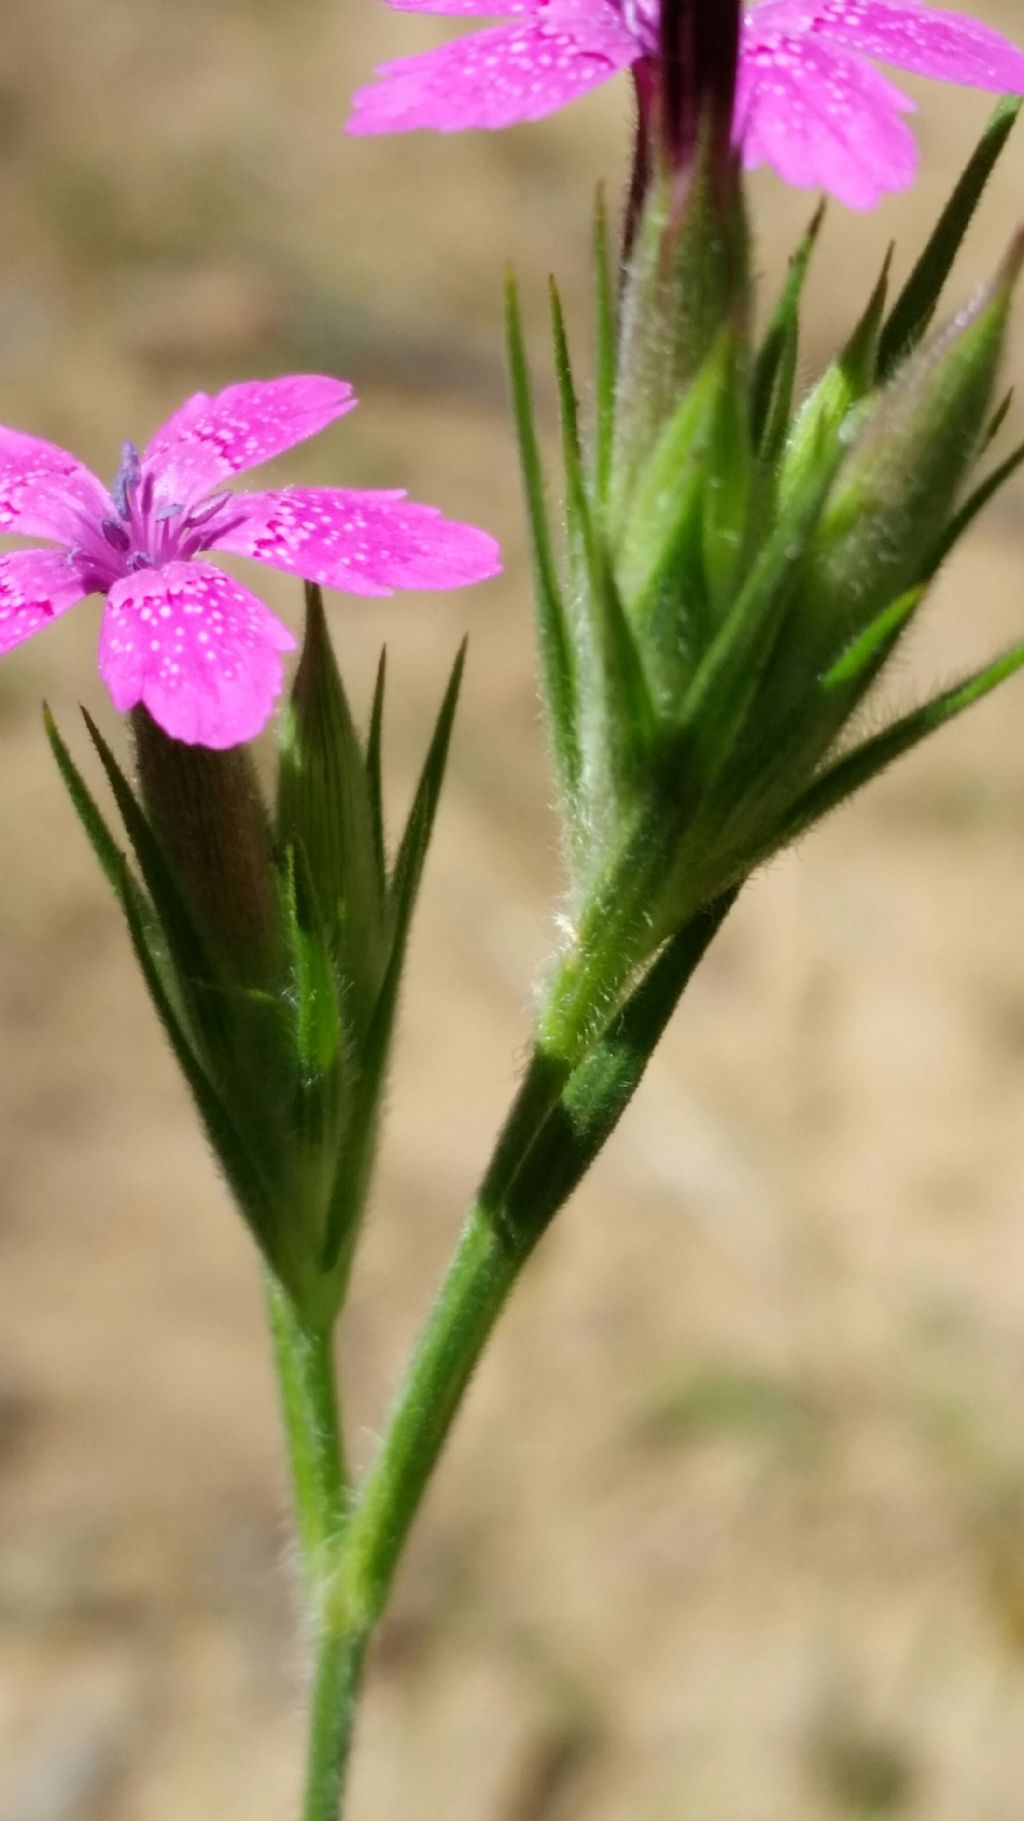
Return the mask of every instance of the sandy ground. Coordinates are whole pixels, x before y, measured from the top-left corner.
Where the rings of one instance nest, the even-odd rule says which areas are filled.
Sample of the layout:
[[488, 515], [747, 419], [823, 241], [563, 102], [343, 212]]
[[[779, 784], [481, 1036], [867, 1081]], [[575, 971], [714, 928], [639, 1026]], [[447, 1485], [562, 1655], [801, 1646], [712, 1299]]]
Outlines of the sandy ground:
[[[881, 1814], [939, 1821], [1019, 1821], [1024, 1762], [1024, 699], [1019, 683], [977, 712], [758, 881], [709, 958], [630, 1118], [536, 1260], [477, 1383], [411, 1548], [374, 1662], [353, 1787], [352, 1821], [806, 1821]], [[332, 606], [339, 651], [361, 702], [381, 637], [392, 648], [391, 789], [401, 805], [457, 638], [471, 628], [471, 668], [406, 1000], [390, 1130], [342, 1353], [355, 1454], [364, 1458], [513, 1081], [559, 880], [535, 690], [519, 514], [498, 347], [499, 279], [507, 257], [519, 264], [540, 341], [543, 274], [556, 265], [581, 318], [589, 189], [622, 169], [626, 93], [606, 93], [546, 126], [494, 138], [347, 143], [338, 130], [348, 92], [374, 61], [438, 36], [365, 0], [6, 1], [0, 45], [0, 419], [58, 438], [105, 470], [188, 390], [262, 372], [323, 367], [357, 383], [364, 408], [300, 459], [303, 478], [405, 486], [506, 539], [508, 580], [473, 598]], [[286, 1501], [254, 1261], [206, 1156], [133, 970], [119, 921], [63, 798], [38, 723], [44, 691], [72, 735], [78, 699], [100, 708], [91, 606], [0, 669], [0, 1818], [8, 1821], [276, 1821], [295, 1812], [304, 1654], [293, 1624]], [[982, 100], [920, 89], [925, 176], [916, 193], [864, 222], [834, 210], [814, 288], [807, 372], [823, 359], [892, 235], [902, 266], [986, 113]], [[895, 685], [905, 699], [1022, 632], [1024, 492], [1018, 482], [951, 570]], [[977, 222], [958, 296], [994, 264], [1020, 206], [1019, 145]], [[755, 186], [766, 291], [807, 211], [769, 178]], [[1019, 3], [977, 8], [1021, 36]], [[272, 601], [294, 617], [296, 591], [281, 581]]]

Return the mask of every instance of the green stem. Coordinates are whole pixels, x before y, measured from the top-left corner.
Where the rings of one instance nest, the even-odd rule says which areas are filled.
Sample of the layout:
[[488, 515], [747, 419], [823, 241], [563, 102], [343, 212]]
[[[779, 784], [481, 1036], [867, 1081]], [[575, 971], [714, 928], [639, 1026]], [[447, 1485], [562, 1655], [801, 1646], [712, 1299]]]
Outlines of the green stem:
[[382, 1613], [406, 1537], [478, 1361], [517, 1278], [544, 1231], [605, 1143], [635, 1092], [676, 1003], [735, 899], [732, 891], [692, 920], [666, 948], [587, 1058], [569, 1077], [563, 1065], [539, 1050], [531, 1061], [481, 1189], [402, 1383], [378, 1453], [348, 1524], [337, 1592], [348, 1611], [369, 1631]]
[[278, 1282], [267, 1275], [267, 1302], [293, 1491], [305, 1600], [314, 1657], [303, 1821], [337, 1821], [349, 1756], [367, 1634], [336, 1598], [350, 1496], [342, 1449], [330, 1327], [311, 1326]]
[[324, 1629], [317, 1640], [302, 1821], [337, 1821], [345, 1786], [368, 1634], [363, 1630], [342, 1626]]
[[344, 1551], [343, 1598], [349, 1610], [370, 1630], [384, 1609], [396, 1564], [424, 1491], [480, 1355], [530, 1248], [520, 1249], [495, 1224], [488, 1211], [479, 1203], [468, 1216], [446, 1277], [432, 1309], [398, 1395], [387, 1431], [350, 1523]]
[[267, 1274], [267, 1301], [292, 1485], [304, 1579], [311, 1599], [317, 1600], [332, 1559], [346, 1515], [348, 1491], [341, 1442], [331, 1331], [308, 1325], [278, 1281]]

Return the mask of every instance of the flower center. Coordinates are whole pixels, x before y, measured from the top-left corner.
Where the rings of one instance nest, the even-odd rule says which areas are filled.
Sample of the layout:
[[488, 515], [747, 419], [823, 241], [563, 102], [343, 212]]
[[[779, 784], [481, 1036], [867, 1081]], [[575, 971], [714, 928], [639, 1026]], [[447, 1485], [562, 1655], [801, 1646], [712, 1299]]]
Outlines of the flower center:
[[123, 445], [120, 465], [111, 490], [114, 513], [82, 527], [82, 542], [69, 553], [74, 561], [88, 570], [93, 587], [105, 591], [116, 581], [146, 568], [159, 568], [176, 561], [187, 561], [209, 547], [240, 518], [233, 494], [223, 492], [193, 503], [156, 503], [156, 475], [144, 466], [136, 446], [128, 441]]

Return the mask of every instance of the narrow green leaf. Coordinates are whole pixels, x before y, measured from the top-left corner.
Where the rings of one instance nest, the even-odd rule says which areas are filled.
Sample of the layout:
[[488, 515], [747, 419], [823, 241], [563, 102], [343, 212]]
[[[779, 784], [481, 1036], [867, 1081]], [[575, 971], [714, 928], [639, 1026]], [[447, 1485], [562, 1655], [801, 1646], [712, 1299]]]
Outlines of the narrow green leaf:
[[293, 845], [306, 856], [324, 923], [351, 985], [353, 1016], [364, 1021], [370, 1016], [386, 958], [385, 910], [380, 873], [373, 790], [328, 631], [320, 588], [306, 584], [306, 633], [281, 743], [278, 789], [278, 837], [282, 846]]
[[510, 274], [506, 288], [506, 339], [514, 418], [517, 431], [523, 485], [528, 515], [534, 573], [540, 664], [550, 737], [563, 796], [571, 803], [578, 787], [581, 766], [575, 657], [553, 551], [516, 282]]
[[595, 467], [595, 494], [603, 514], [609, 502], [615, 426], [616, 350], [616, 307], [609, 252], [606, 204], [603, 187], [599, 186], [596, 195], [593, 244], [596, 334]]
[[1015, 389], [1012, 385], [1001, 400], [985, 430], [976, 459], [980, 460], [986, 453], [999, 434], [1007, 418], [1015, 397]]
[[419, 887], [445, 773], [451, 736], [464, 671], [468, 640], [462, 640], [441, 706], [393, 868], [389, 889], [395, 932], [394, 944], [404, 943]]
[[815, 212], [800, 244], [790, 260], [787, 277], [755, 361], [751, 390], [751, 415], [755, 449], [763, 448], [769, 422], [789, 422], [798, 356], [800, 305], [811, 261], [824, 219], [826, 206], [823, 201]]
[[44, 704], [43, 713], [45, 731], [70, 799], [106, 878], [115, 891], [120, 895], [125, 857], [116, 842], [57, 728], [48, 705]]
[[651, 1057], [685, 989], [737, 898], [739, 888], [731, 890], [690, 920], [665, 947], [570, 1079], [515, 1176], [503, 1207], [496, 1212], [518, 1238], [534, 1239], [571, 1195], [610, 1136], [640, 1084]]
[[191, 1044], [168, 993], [126, 873], [119, 892], [124, 906], [133, 948], [155, 1010], [191, 1092], [210, 1143], [241, 1213], [246, 1218], [258, 1243], [279, 1273], [286, 1275], [287, 1262], [275, 1254], [277, 1201], [258, 1168], [253, 1148], [245, 1143]]
[[371, 1021], [359, 1044], [358, 1059], [346, 1112], [352, 1143], [341, 1148], [321, 1260], [322, 1270], [333, 1271], [344, 1247], [354, 1245], [353, 1223], [363, 1205], [366, 1176], [372, 1156], [381, 1093], [387, 1068], [410, 929], [445, 774], [452, 730], [465, 664], [467, 641], [463, 641], [453, 666], [395, 862], [390, 883], [392, 946]]
[[810, 539], [820, 519], [842, 453], [837, 445], [822, 449], [818, 463], [809, 465], [808, 474], [786, 512], [780, 515], [722, 627], [709, 648], [684, 699], [677, 725], [682, 744], [695, 746], [705, 768], [712, 772], [733, 744], [781, 624]]
[[376, 678], [367, 739], [365, 765], [380, 889], [382, 897], [386, 888], [386, 843], [383, 806], [382, 757], [383, 719], [386, 677], [386, 648], [382, 647]]
[[830, 366], [809, 395], [790, 430], [782, 462], [779, 483], [779, 498], [782, 509], [812, 473], [821, 448], [838, 439], [852, 411], [869, 395], [875, 383], [879, 333], [884, 312], [892, 255], [891, 246], [867, 305], [839, 357]]
[[891, 651], [896, 639], [910, 621], [924, 597], [926, 586], [922, 584], [907, 591], [879, 613], [831, 666], [822, 679], [822, 687], [827, 691], [843, 688], [851, 684], [863, 682], [865, 676], [876, 671]]
[[308, 860], [302, 850], [290, 845], [285, 855], [282, 877], [283, 921], [288, 956], [296, 1056], [300, 1076], [305, 1084], [315, 1083], [336, 1068], [343, 1048], [343, 1029], [334, 962], [329, 935], [321, 912]]
[[639, 743], [644, 745], [654, 732], [655, 714], [636, 643], [608, 558], [603, 533], [595, 522], [584, 475], [575, 388], [563, 312], [557, 287], [552, 279], [550, 289], [554, 359], [562, 419], [567, 519], [578, 563], [584, 567], [578, 585], [593, 640], [598, 685], [604, 705], [601, 739], [607, 752], [616, 747], [615, 769], [619, 774], [630, 769]]
[[193, 1034], [213, 1055], [224, 1056], [230, 1046], [227, 996], [220, 989], [218, 970], [190, 907], [180, 889], [162, 847], [119, 764], [88, 710], [83, 709], [83, 718], [104, 769], [150, 897], [174, 979], [174, 985], [194, 1030]]
[[1009, 97], [999, 101], [980, 140], [913, 271], [891, 311], [881, 337], [878, 358], [878, 377], [884, 381], [921, 340], [931, 321], [948, 276], [990, 176], [1002, 152], [1022, 106], [1020, 97]]
[[962, 504], [949, 524], [928, 564], [928, 575], [934, 575], [982, 510], [1024, 464], [1024, 443], [1022, 443], [981, 483]]
[[787, 816], [773, 848], [797, 838], [813, 824], [849, 798], [916, 745], [977, 702], [1024, 667], [1024, 641], [982, 669], [907, 714], [870, 739], [863, 742], [832, 765], [796, 800]]
[[676, 580], [676, 593], [694, 595], [698, 579], [680, 570], [680, 561], [696, 526], [702, 498], [712, 468], [711, 457], [724, 393], [735, 370], [736, 346], [733, 331], [725, 330], [672, 415], [637, 478], [616, 550], [616, 574], [634, 623], [643, 628], [666, 580]]

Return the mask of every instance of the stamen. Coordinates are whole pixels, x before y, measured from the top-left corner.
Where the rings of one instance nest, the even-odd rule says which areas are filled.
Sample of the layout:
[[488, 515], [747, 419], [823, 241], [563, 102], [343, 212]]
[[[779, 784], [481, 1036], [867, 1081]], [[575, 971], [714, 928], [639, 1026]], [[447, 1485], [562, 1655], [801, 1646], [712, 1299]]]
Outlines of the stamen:
[[137, 447], [129, 440], [122, 445], [121, 462], [113, 485], [112, 496], [120, 518], [129, 519], [131, 511], [130, 496], [137, 486], [141, 475], [141, 464]]
[[134, 550], [128, 558], [126, 567], [131, 574], [146, 569], [152, 569], [156, 566], [151, 558], [143, 552]]
[[130, 546], [130, 539], [122, 524], [111, 518], [104, 518], [100, 524], [100, 529], [105, 540], [114, 549], [120, 552], [126, 551]]

